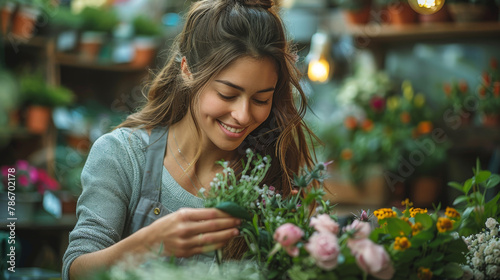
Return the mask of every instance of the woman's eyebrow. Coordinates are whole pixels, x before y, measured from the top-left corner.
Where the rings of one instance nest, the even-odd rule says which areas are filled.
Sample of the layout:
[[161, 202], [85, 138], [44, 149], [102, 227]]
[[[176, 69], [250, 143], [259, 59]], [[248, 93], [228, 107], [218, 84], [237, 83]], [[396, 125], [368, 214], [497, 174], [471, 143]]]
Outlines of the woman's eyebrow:
[[[224, 80], [215, 80], [215, 81], [226, 85], [234, 88], [242, 92], [245, 92], [245, 89], [242, 87], [234, 84], [228, 81]], [[256, 93], [268, 92], [269, 91], [273, 91], [276, 89], [273, 87], [269, 87], [271, 88], [262, 89], [264, 90], [260, 90]]]

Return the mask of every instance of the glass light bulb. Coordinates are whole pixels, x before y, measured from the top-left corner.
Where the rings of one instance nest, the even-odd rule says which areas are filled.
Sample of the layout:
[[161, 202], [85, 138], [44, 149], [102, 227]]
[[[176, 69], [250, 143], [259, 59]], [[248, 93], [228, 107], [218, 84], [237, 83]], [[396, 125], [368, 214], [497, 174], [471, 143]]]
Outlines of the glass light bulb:
[[321, 83], [325, 82], [329, 79], [330, 73], [330, 67], [329, 62], [325, 59], [321, 59], [321, 58], [317, 60], [312, 60], [309, 62], [308, 71], [308, 77], [311, 81], [315, 82], [319, 82]]
[[426, 15], [433, 14], [439, 11], [443, 6], [445, 2], [445, 0], [408, 0], [408, 2], [412, 9], [418, 13]]

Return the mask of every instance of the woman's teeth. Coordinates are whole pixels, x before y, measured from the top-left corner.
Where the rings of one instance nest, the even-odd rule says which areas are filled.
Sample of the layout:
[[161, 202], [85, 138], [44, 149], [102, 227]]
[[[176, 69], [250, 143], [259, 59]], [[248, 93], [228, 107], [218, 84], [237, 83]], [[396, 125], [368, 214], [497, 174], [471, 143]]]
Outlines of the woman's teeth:
[[228, 126], [221, 122], [219, 123], [227, 130], [233, 133], [239, 133], [243, 131], [244, 129], [245, 128], [238, 129]]

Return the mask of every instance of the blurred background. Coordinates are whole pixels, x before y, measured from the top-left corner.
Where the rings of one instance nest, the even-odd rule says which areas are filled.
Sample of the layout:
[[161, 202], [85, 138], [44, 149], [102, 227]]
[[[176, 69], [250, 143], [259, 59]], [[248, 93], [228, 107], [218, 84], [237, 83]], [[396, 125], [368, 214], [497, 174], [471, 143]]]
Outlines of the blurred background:
[[[329, 166], [330, 177], [325, 182], [328, 198], [337, 205], [338, 215], [349, 215], [363, 209], [372, 211], [382, 207], [401, 207], [401, 201], [408, 198], [418, 207], [451, 206], [458, 193], [447, 185], [453, 181], [461, 183], [472, 176], [476, 164], [496, 174], [500, 171], [500, 43], [499, 0], [406, 1], [396, 0], [282, 0], [276, 3], [297, 50], [297, 64], [304, 73], [302, 85], [309, 98], [311, 111], [306, 115], [307, 122], [324, 143], [316, 148], [317, 160], [334, 162]], [[7, 244], [8, 168], [16, 167], [16, 238], [19, 251], [16, 261], [18, 267], [33, 267], [25, 273], [60, 271], [62, 257], [67, 245], [69, 232], [76, 222], [75, 207], [81, 189], [80, 174], [92, 143], [141, 105], [150, 79], [164, 64], [173, 39], [182, 29], [184, 13], [192, 0], [3, 0], [0, 4], [0, 87], [0, 215], [2, 255]]]

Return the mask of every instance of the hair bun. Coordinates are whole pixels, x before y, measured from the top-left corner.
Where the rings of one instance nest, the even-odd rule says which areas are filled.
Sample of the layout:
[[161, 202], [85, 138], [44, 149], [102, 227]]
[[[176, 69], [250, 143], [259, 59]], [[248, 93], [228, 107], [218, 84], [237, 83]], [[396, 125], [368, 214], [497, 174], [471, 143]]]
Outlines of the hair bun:
[[245, 6], [251, 6], [260, 7], [265, 9], [269, 9], [273, 7], [274, 5], [273, 0], [237, 0], [237, 2], [238, 2]]

